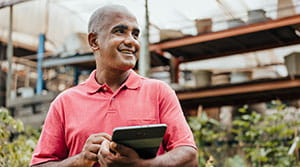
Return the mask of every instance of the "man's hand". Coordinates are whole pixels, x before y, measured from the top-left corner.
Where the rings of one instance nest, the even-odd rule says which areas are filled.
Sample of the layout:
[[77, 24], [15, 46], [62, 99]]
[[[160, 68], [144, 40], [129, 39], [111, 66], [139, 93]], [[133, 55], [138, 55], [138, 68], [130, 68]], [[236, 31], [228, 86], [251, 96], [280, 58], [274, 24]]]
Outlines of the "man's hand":
[[138, 166], [138, 165], [141, 160], [136, 152], [132, 149], [128, 147], [106, 140], [102, 142], [101, 147], [98, 153], [98, 161], [101, 166], [108, 167], [133, 167]]
[[97, 134], [92, 134], [86, 141], [81, 153], [63, 160], [61, 161], [51, 161], [35, 165], [32, 166], [37, 167], [58, 167], [56, 166], [63, 167], [71, 167], [69, 166], [76, 167], [92, 167], [96, 162], [97, 164], [97, 154], [100, 148], [103, 141], [111, 141], [111, 136], [105, 133], [99, 133]]
[[99, 133], [97, 134], [93, 134], [87, 139], [82, 151], [80, 154], [80, 157], [84, 163], [85, 164], [89, 165], [87, 166], [91, 166], [93, 165], [98, 161], [97, 154], [98, 153], [102, 143], [104, 142], [102, 141], [111, 141], [111, 136], [105, 133]]

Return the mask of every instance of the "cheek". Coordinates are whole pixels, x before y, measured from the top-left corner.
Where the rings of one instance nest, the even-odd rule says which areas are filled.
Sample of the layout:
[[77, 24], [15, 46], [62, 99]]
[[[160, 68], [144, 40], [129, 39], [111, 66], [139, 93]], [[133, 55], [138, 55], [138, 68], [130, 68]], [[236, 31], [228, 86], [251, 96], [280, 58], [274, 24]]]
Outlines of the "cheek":
[[[140, 52], [139, 50], [136, 54], [136, 59], [138, 60], [140, 56]], [[150, 55], [149, 54], [149, 56], [150, 56]]]

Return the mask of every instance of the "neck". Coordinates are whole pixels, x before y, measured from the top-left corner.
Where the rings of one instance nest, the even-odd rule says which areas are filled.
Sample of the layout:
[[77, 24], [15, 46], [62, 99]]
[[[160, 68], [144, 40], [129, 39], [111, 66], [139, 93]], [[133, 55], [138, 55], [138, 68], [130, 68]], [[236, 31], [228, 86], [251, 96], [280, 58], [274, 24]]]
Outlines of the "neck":
[[106, 84], [113, 90], [111, 91], [116, 91], [127, 79], [129, 75], [130, 71], [130, 70], [125, 71], [121, 71], [103, 70], [97, 69], [96, 72], [96, 81], [100, 84]]

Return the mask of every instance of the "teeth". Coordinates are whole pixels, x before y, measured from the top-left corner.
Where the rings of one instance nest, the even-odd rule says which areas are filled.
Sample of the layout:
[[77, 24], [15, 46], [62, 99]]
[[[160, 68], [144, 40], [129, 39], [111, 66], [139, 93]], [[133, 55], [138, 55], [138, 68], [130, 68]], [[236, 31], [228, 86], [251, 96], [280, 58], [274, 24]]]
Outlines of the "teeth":
[[123, 53], [132, 54], [133, 52], [132, 51], [122, 50], [121, 52]]

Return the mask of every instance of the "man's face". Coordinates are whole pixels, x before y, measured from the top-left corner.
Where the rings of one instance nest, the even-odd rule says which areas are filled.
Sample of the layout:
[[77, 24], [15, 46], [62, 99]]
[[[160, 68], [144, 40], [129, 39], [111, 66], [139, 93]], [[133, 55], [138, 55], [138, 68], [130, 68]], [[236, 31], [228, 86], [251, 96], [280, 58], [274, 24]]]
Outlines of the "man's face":
[[103, 28], [98, 33], [97, 43], [99, 47], [99, 53], [96, 58], [97, 64], [98, 62], [101, 68], [105, 68], [111, 70], [119, 70], [123, 71], [128, 70], [134, 67], [136, 63], [139, 56], [139, 52], [140, 46], [138, 39], [140, 31], [139, 31], [137, 22], [135, 17], [127, 13], [123, 12], [112, 12], [112, 14], [107, 16], [102, 22]]

